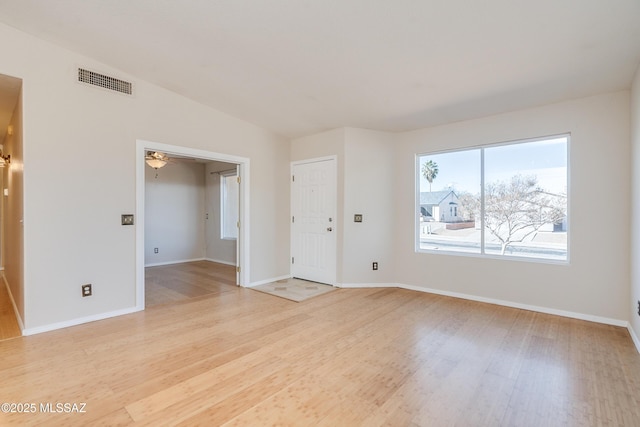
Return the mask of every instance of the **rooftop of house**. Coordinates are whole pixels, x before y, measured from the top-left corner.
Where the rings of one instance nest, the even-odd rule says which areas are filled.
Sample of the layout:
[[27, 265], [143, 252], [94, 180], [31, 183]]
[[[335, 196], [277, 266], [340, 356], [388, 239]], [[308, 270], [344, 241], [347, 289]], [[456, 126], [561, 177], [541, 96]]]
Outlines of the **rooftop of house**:
[[457, 196], [453, 190], [440, 190], [442, 191], [422, 192], [420, 194], [420, 205], [437, 205], [441, 203], [449, 194], [453, 193], [457, 198]]

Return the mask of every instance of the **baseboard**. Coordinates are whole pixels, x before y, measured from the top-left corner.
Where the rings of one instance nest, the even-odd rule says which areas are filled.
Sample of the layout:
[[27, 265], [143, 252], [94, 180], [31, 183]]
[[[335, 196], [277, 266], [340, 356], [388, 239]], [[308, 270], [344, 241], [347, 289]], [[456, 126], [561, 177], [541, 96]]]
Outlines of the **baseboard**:
[[537, 312], [571, 318], [616, 326], [625, 327], [628, 325], [628, 321], [580, 313], [520, 303], [490, 298], [483, 297], [467, 294], [439, 290], [410, 285], [400, 285], [401, 288], [436, 294], [497, 305]]
[[402, 287], [396, 283], [339, 283], [335, 286], [342, 288], [397, 288]]
[[148, 267], [151, 267], [169, 265], [185, 263], [192, 262], [208, 260], [205, 258], [195, 258], [197, 259], [192, 259], [178, 260], [155, 263], [145, 264], [144, 268]]
[[637, 336], [630, 323], [628, 323], [627, 326], [627, 328], [630, 334], [637, 351], [640, 353], [640, 341]]
[[9, 296], [10, 302], [11, 302], [18, 325], [23, 335], [24, 335], [24, 324], [16, 304], [9, 285], [4, 274], [2, 276], [3, 282]]
[[[349, 284], [342, 284], [341, 287], [356, 288], [387, 287], [396, 287], [404, 289], [440, 295], [469, 300], [531, 311], [571, 318], [622, 327], [628, 327], [628, 322], [624, 320], [615, 319], [568, 311], [549, 308], [496, 299], [472, 295], [435, 289], [412, 285], [400, 284], [384, 284], [353, 283]], [[635, 345], [640, 348], [638, 344]]]
[[101, 320], [133, 313], [140, 311], [142, 310], [136, 306], [131, 308], [123, 309], [89, 316], [56, 323], [46, 325], [33, 328], [23, 329], [23, 335], [28, 336], [60, 329]]
[[278, 281], [279, 280], [284, 280], [289, 279], [293, 276], [289, 275], [284, 275], [286, 276], [282, 276], [274, 278], [263, 280], [257, 282], [253, 282], [247, 285], [243, 286], [249, 288]]
[[225, 261], [216, 259], [208, 258], [204, 258], [205, 261], [207, 261], [221, 264], [233, 266], [236, 266], [236, 262]]

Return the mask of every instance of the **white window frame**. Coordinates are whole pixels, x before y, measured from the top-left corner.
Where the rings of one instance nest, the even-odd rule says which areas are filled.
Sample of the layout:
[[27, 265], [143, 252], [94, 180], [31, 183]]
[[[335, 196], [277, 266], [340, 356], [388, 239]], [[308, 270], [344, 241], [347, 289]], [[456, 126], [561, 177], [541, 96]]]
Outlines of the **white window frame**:
[[[231, 172], [220, 173], [220, 236], [222, 240], [237, 240], [238, 236], [238, 203], [234, 203], [235, 210], [234, 208], [235, 215], [230, 214], [227, 199], [227, 190], [228, 192], [227, 180], [232, 178], [238, 191], [236, 198], [237, 202], [239, 199], [239, 186], [237, 182], [237, 178], [238, 176], [237, 171], [229, 171]], [[234, 230], [233, 236], [229, 232], [230, 230]], [[228, 221], [232, 221], [232, 223], [228, 225]]]
[[[468, 257], [490, 258], [504, 260], [570, 265], [570, 226], [571, 222], [570, 205], [571, 196], [570, 169], [570, 156], [571, 134], [565, 133], [540, 137], [516, 140], [491, 144], [465, 147], [458, 149], [423, 152], [415, 154], [415, 177], [414, 212], [415, 218], [414, 241], [416, 253], [435, 254], [441, 254]], [[485, 226], [484, 222], [485, 196], [485, 150], [497, 147], [530, 143], [555, 139], [566, 138], [567, 162], [566, 166], [567, 174], [567, 203], [566, 212], [567, 236], [566, 259], [558, 259], [518, 256], [517, 255], [485, 253]], [[480, 204], [481, 208], [480, 217], [481, 224], [480, 229], [480, 253], [450, 250], [421, 249], [420, 244], [420, 186], [421, 168], [420, 159], [425, 156], [449, 153], [464, 152], [473, 150], [480, 150]]]

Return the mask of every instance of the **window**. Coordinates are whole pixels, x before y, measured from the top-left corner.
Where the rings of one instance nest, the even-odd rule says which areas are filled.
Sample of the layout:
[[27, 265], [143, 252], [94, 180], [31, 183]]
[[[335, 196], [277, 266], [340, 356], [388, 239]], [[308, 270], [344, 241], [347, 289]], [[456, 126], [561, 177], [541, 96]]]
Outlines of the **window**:
[[568, 135], [448, 152], [417, 155], [417, 250], [424, 252], [444, 252], [563, 261], [568, 260], [567, 230], [568, 226]]
[[221, 233], [222, 239], [237, 239], [238, 235], [239, 196], [239, 186], [236, 172], [221, 174], [221, 189], [220, 193], [221, 197]]

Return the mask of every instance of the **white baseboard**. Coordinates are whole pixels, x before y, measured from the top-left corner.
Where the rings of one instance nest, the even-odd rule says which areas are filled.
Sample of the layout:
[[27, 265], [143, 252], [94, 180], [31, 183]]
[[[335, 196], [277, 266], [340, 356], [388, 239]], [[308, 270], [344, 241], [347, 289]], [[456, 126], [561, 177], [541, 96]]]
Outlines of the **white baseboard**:
[[385, 287], [396, 287], [404, 289], [440, 295], [492, 304], [554, 315], [616, 326], [624, 327], [628, 327], [628, 321], [603, 317], [538, 306], [484, 297], [423, 287], [419, 286], [402, 284], [355, 284], [342, 284], [342, 287], [357, 288]]
[[277, 277], [275, 278], [267, 279], [255, 282], [253, 282], [247, 285], [243, 286], [249, 288], [253, 287], [278, 281], [278, 280], [282, 280], [289, 279], [293, 276], [289, 275], [286, 275], [284, 276]]
[[627, 326], [627, 328], [630, 334], [637, 351], [640, 353], [640, 341], [637, 336], [630, 323], [628, 323]]
[[23, 335], [24, 335], [24, 324], [16, 304], [9, 285], [4, 275], [2, 275], [3, 282], [9, 296], [10, 302], [11, 302], [18, 325]]
[[155, 263], [145, 264], [145, 268], [147, 267], [151, 267], [169, 265], [185, 263], [192, 262], [208, 260], [205, 258], [195, 258], [197, 259], [192, 259], [178, 260]]
[[616, 326], [626, 327], [629, 323], [624, 320], [615, 319], [568, 311], [520, 303], [459, 293], [408, 285], [401, 285], [402, 288], [459, 298], [509, 307], [521, 309], [571, 318]]
[[131, 307], [133, 308], [128, 308], [89, 316], [56, 323], [46, 325], [38, 327], [25, 329], [22, 331], [24, 336], [27, 336], [55, 330], [69, 327], [91, 322], [119, 316], [141, 311], [141, 309], [137, 307]]
[[204, 258], [205, 261], [207, 261], [221, 264], [233, 266], [236, 266], [236, 262], [225, 261], [216, 259], [208, 258]]
[[339, 283], [335, 286], [342, 288], [398, 288], [403, 286], [396, 283], [343, 283]]

